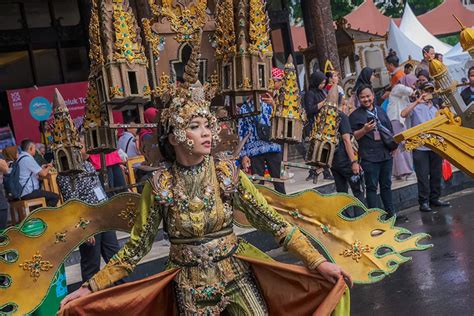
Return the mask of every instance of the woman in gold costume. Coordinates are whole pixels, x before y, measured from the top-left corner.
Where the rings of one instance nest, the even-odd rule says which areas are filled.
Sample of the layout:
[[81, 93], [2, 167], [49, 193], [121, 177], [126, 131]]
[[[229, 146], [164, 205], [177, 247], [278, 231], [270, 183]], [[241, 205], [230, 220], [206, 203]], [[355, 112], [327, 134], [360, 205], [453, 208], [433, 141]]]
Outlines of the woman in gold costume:
[[[62, 303], [61, 315], [218, 315], [222, 313], [230, 315], [284, 315], [289, 313], [297, 315], [328, 314], [334, 310], [345, 289], [344, 277], [351, 284], [351, 278], [338, 266], [329, 262], [315, 249], [298, 228], [284, 220], [265, 200], [244, 173], [238, 170], [233, 159], [224, 157], [214, 158], [210, 155], [212, 146], [218, 139], [218, 126], [216, 118], [211, 113], [202, 86], [187, 78], [193, 85], [186, 83], [182, 84], [161, 116], [161, 135], [159, 144], [166, 161], [145, 186], [141, 197], [140, 210], [130, 236], [130, 240], [105, 267], [79, 289], [66, 297]], [[254, 227], [273, 234], [279, 244], [302, 260], [307, 268], [276, 263], [246, 242], [237, 238], [233, 230], [233, 215], [235, 209], [242, 210]], [[147, 279], [107, 289], [117, 281], [130, 274], [141, 259], [149, 252], [162, 221], [171, 243], [167, 271]]]

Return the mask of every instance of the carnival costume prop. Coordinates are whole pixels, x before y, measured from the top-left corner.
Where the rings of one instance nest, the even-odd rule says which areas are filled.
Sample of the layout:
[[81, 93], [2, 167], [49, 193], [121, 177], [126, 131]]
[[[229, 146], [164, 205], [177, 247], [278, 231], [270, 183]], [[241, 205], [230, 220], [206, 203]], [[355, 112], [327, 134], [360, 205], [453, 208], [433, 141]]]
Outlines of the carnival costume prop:
[[[72, 250], [92, 235], [107, 230], [118, 230], [131, 232], [130, 240], [102, 270], [85, 283], [94, 293], [71, 302], [61, 311], [60, 315], [213, 315], [221, 313], [253, 315], [327, 315], [331, 313], [346, 315], [350, 312], [345, 282], [341, 278], [333, 285], [314, 270], [327, 259], [315, 249], [305, 234], [320, 245], [328, 259], [338, 263], [361, 284], [375, 282], [395, 271], [399, 264], [410, 259], [401, 253], [411, 250], [422, 250], [431, 246], [417, 244], [426, 234], [413, 235], [407, 230], [393, 226], [394, 220], [383, 221], [384, 211], [368, 210], [355, 198], [342, 194], [323, 196], [311, 190], [287, 197], [265, 188], [257, 189], [244, 173], [237, 168], [233, 159], [223, 155], [205, 156], [201, 164], [187, 168], [174, 161], [162, 163], [146, 184], [141, 195], [122, 193], [105, 203], [94, 206], [71, 200], [59, 208], [39, 209], [30, 214], [20, 227], [10, 227], [0, 238], [0, 310], [12, 315], [21, 315], [33, 311], [41, 302], [51, 283], [58, 268]], [[172, 132], [176, 140], [190, 149], [195, 145], [186, 138], [185, 129], [194, 117], [207, 117], [215, 142], [219, 130], [214, 116], [209, 110], [209, 102], [215, 91], [213, 84], [201, 85], [197, 80], [201, 25], [197, 32], [183, 33], [185, 29], [177, 30], [179, 41], [192, 37], [192, 53], [185, 70], [185, 82], [177, 86], [164, 76], [153, 92], [168, 104], [160, 119], [161, 141]], [[114, 282], [130, 274], [140, 261], [151, 249], [161, 222], [171, 242], [168, 269], [153, 277], [114, 287]], [[301, 260], [306, 267], [278, 263], [235, 235], [233, 228], [234, 220], [242, 225], [250, 225], [273, 235], [278, 243]], [[25, 234], [23, 227], [30, 221], [39, 221], [44, 224], [41, 233], [34, 236]], [[343, 210], [354, 205], [364, 209], [364, 214], [354, 219], [344, 217]], [[91, 89], [88, 96], [89, 105], [97, 105], [97, 90]], [[175, 18], [168, 2], [163, 2], [162, 13]], [[199, 14], [203, 1], [199, 1], [197, 7], [181, 14]], [[104, 127], [100, 118], [95, 127]], [[226, 0], [221, 2], [221, 10], [225, 9]], [[117, 17], [124, 16], [117, 7]], [[116, 7], [123, 1], [113, 0]], [[200, 23], [200, 18], [191, 23]]]
[[[286, 64], [285, 67], [282, 85], [277, 93], [276, 102], [276, 109], [272, 112], [271, 127], [271, 141], [279, 143], [301, 143], [303, 136], [303, 128], [306, 121], [306, 115], [304, 109], [301, 105], [300, 100], [300, 93], [298, 86], [295, 67], [291, 55], [290, 55]], [[278, 71], [274, 71], [276, 76]]]

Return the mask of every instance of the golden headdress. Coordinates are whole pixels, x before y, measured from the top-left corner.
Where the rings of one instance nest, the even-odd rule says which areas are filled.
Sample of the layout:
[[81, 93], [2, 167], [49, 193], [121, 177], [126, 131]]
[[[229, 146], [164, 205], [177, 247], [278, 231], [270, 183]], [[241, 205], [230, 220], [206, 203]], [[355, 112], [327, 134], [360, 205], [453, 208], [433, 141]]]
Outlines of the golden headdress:
[[194, 43], [191, 55], [188, 62], [185, 67], [184, 82], [177, 86], [171, 82], [169, 76], [163, 74], [160, 78], [160, 85], [156, 90], [158, 95], [163, 102], [168, 104], [162, 112], [160, 121], [162, 128], [162, 137], [166, 137], [172, 132], [179, 143], [185, 143], [191, 149], [194, 145], [192, 141], [186, 138], [186, 130], [191, 120], [197, 117], [203, 117], [208, 119], [210, 127], [214, 146], [219, 140], [218, 136], [220, 129], [217, 123], [217, 119], [210, 110], [210, 102], [215, 94], [217, 83], [213, 80], [204, 86], [198, 81], [199, 65], [198, 61], [200, 54], [200, 33], [198, 38]]

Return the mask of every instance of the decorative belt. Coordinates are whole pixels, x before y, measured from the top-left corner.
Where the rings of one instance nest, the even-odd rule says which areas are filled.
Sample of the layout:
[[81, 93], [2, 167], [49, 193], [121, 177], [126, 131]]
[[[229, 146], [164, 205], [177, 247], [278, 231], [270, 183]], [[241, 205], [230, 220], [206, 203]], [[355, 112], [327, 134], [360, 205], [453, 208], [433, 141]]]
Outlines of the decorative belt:
[[223, 237], [229, 235], [233, 233], [233, 230], [232, 225], [231, 227], [225, 228], [219, 231], [207, 234], [202, 237], [194, 238], [170, 238], [170, 243], [178, 245], [179, 244], [195, 245], [199, 245], [207, 243], [212, 241], [218, 238]]
[[238, 247], [238, 241], [236, 236], [233, 232], [222, 237], [212, 239], [207, 242], [199, 244], [180, 244], [172, 243], [170, 249], [170, 257], [171, 262], [180, 266], [189, 267], [193, 267], [197, 266], [205, 268], [213, 266], [218, 262], [230, 257], [235, 253]]

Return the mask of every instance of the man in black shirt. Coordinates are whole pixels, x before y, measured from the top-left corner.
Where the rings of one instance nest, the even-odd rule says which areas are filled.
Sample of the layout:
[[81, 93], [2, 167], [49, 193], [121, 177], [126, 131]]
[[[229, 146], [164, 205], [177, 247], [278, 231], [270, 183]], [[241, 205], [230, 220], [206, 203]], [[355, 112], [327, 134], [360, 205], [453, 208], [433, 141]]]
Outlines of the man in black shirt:
[[[334, 179], [337, 192], [342, 192], [347, 193], [350, 185], [352, 193], [355, 197], [365, 204], [365, 200], [363, 190], [363, 185], [361, 177], [361, 169], [352, 145], [351, 139], [352, 131], [349, 119], [342, 111], [338, 113], [340, 121], [338, 130], [339, 138], [339, 143], [334, 156], [331, 169]], [[347, 214], [351, 217], [354, 217], [358, 214], [355, 214], [354, 210], [350, 210]]]
[[[393, 129], [390, 121], [387, 115], [382, 108], [374, 105], [374, 93], [370, 85], [362, 85], [357, 91], [357, 96], [359, 99], [361, 106], [352, 113], [349, 118], [354, 135], [359, 144], [359, 154], [365, 177], [367, 203], [369, 208], [374, 208], [378, 207], [377, 187], [380, 186], [380, 195], [386, 212], [391, 216], [395, 216], [395, 211], [392, 198], [391, 187], [392, 166], [393, 162], [391, 153], [382, 140], [381, 131], [382, 128], [389, 129], [393, 134]], [[399, 219], [406, 220], [406, 216], [398, 216]]]

